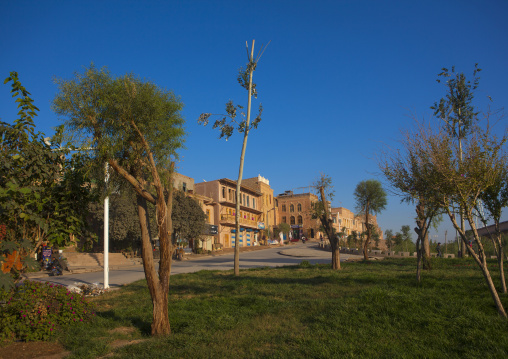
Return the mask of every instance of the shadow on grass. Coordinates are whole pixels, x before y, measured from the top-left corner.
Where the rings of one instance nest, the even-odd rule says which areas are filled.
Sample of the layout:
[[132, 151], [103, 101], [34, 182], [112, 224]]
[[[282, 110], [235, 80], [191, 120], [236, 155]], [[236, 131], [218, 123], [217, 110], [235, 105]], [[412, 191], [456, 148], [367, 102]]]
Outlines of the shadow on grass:
[[105, 319], [112, 321], [121, 325], [126, 321], [129, 321], [133, 327], [137, 328], [142, 335], [151, 336], [151, 323], [138, 316], [131, 316], [121, 317], [115, 314], [114, 310], [106, 310], [108, 311], [103, 311], [96, 314]]

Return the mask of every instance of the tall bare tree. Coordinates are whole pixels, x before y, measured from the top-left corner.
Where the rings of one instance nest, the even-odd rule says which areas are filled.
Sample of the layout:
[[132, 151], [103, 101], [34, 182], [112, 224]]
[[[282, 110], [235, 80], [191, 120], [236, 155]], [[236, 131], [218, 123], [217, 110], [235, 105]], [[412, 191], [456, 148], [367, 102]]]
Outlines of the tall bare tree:
[[[235, 221], [236, 237], [234, 257], [234, 271], [235, 275], [239, 276], [239, 253], [240, 219], [241, 185], [243, 174], [244, 161], [249, 131], [258, 127], [263, 109], [260, 103], [257, 117], [251, 123], [251, 112], [252, 96], [257, 97], [257, 93], [256, 84], [253, 83], [253, 74], [256, 69], [258, 62], [267, 46], [262, 46], [256, 57], [254, 57], [254, 50], [255, 40], [253, 40], [250, 50], [247, 41], [246, 44], [248, 62], [245, 70], [241, 67], [237, 79], [239, 83], [248, 93], [248, 101], [246, 115], [243, 111], [244, 107], [240, 105], [235, 105], [230, 100], [226, 105], [226, 115], [218, 115], [222, 118], [215, 121], [213, 128], [219, 128], [221, 132], [219, 138], [225, 137], [227, 139], [232, 135], [235, 128], [244, 135], [240, 159], [238, 179], [236, 185], [236, 200]], [[215, 114], [210, 113], [202, 113], [197, 122], [206, 126], [209, 122], [209, 118]], [[238, 110], [241, 115], [240, 120], [237, 120]]]

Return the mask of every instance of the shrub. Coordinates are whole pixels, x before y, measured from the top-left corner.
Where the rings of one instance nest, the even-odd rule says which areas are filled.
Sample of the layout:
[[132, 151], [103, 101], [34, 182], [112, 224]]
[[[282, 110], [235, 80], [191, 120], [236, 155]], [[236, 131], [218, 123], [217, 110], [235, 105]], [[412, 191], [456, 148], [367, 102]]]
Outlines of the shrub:
[[9, 291], [0, 292], [0, 341], [21, 340], [25, 341], [38, 340], [46, 340], [57, 331], [62, 329], [69, 325], [78, 324], [82, 322], [92, 320], [95, 314], [93, 303], [88, 303], [82, 295], [68, 291], [66, 287], [53, 284], [26, 280], [16, 287]]

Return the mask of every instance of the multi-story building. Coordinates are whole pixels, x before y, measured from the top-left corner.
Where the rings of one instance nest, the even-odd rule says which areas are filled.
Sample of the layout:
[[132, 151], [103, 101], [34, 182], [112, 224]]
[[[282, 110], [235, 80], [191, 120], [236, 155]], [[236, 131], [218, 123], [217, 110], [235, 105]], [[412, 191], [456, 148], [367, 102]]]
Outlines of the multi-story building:
[[[338, 232], [343, 232], [345, 237], [350, 235], [355, 231], [360, 237], [365, 231], [365, 220], [363, 216], [358, 216], [353, 212], [343, 207], [333, 208], [331, 210], [333, 222], [334, 229]], [[374, 227], [378, 234], [380, 239], [379, 242], [379, 248], [384, 246], [383, 234], [381, 229], [378, 225], [377, 221], [377, 217], [374, 215], [369, 215], [369, 222], [374, 225]], [[374, 243], [371, 243], [371, 246], [374, 246]]]
[[259, 203], [259, 209], [262, 213], [260, 219], [259, 227], [261, 231], [259, 235], [261, 239], [270, 239], [273, 235], [273, 227], [277, 226], [278, 222], [278, 212], [277, 201], [273, 194], [273, 189], [269, 186], [269, 180], [259, 175], [255, 177], [242, 180], [242, 184], [255, 189], [262, 194]]
[[194, 199], [199, 204], [206, 216], [205, 220], [207, 224], [205, 231], [201, 237], [201, 247], [204, 250], [213, 250], [213, 246], [216, 241], [216, 226], [214, 220], [215, 203], [213, 199], [209, 197], [195, 193], [195, 186], [193, 178], [177, 173], [173, 173], [173, 186], [175, 189], [183, 191], [186, 195]]
[[[236, 181], [225, 178], [207, 182], [195, 183], [195, 193], [213, 199], [214, 210], [213, 212], [214, 218], [213, 222], [218, 225], [216, 240], [215, 238], [214, 249], [235, 247], [237, 238], [235, 227], [236, 201]], [[263, 226], [261, 220], [263, 212], [259, 209], [262, 198], [262, 193], [256, 189], [242, 184], [240, 195], [240, 233], [238, 237], [239, 246], [250, 246], [258, 242], [259, 235], [260, 231]]]
[[285, 192], [277, 196], [279, 223], [287, 223], [291, 226], [293, 238], [300, 238], [304, 236], [309, 239], [320, 238], [322, 234], [319, 230], [320, 226], [319, 219], [312, 219], [312, 210], [315, 204], [319, 199], [315, 194], [309, 193], [294, 194], [293, 191], [285, 191]]

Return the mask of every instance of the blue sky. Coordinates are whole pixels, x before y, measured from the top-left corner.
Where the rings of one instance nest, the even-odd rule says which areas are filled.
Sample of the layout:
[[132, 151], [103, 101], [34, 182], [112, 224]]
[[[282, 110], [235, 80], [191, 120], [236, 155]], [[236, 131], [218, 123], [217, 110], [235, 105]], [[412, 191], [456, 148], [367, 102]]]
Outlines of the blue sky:
[[[335, 191], [334, 205], [354, 209], [353, 191], [359, 181], [372, 178], [380, 179], [374, 158], [383, 143], [395, 145], [400, 129], [413, 126], [409, 113], [422, 117], [431, 115], [430, 106], [445, 95], [445, 87], [434, 81], [441, 68], [454, 66], [470, 76], [476, 62], [482, 69], [476, 104], [486, 110], [486, 95], [492, 96], [494, 109], [506, 107], [508, 100], [508, 40], [508, 1], [275, 1], [1, 1], [0, 11], [3, 15], [0, 24], [0, 77], [7, 78], [9, 71], [17, 71], [23, 84], [31, 93], [41, 111], [37, 120], [37, 127], [48, 135], [60, 122], [49, 106], [57, 90], [52, 77], [68, 78], [92, 62], [119, 75], [131, 72], [174, 91], [183, 100], [188, 138], [177, 170], [198, 182], [226, 177], [237, 179], [242, 137], [237, 134], [227, 142], [218, 138], [218, 132], [209, 127], [198, 126], [196, 120], [202, 112], [222, 113], [226, 102], [231, 99], [237, 103], [246, 104], [247, 94], [236, 82], [237, 70], [246, 63], [245, 41], [256, 40], [256, 49], [270, 41], [254, 75], [264, 111], [260, 127], [251, 133], [248, 141], [244, 178], [261, 175], [269, 179], [276, 193], [311, 185], [322, 171], [332, 177]], [[398, 231], [403, 224], [414, 225], [414, 208], [400, 204], [398, 198], [390, 196], [387, 208], [377, 219], [382, 228]], [[4, 85], [0, 87], [0, 116], [3, 121], [13, 122], [17, 111], [9, 93], [11, 87]], [[436, 236], [443, 241], [445, 228], [451, 238], [450, 222], [446, 219]], [[499, 131], [507, 126], [503, 119]]]

